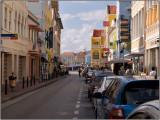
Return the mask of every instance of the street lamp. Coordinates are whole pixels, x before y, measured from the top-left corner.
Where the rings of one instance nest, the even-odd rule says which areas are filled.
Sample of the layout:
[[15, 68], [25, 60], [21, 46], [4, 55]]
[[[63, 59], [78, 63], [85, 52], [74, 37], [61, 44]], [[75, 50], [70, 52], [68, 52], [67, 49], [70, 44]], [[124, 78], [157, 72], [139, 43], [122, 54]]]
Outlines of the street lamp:
[[124, 42], [121, 43], [121, 44], [123, 55], [123, 68], [124, 66], [124, 50], [127, 46], [128, 45]]

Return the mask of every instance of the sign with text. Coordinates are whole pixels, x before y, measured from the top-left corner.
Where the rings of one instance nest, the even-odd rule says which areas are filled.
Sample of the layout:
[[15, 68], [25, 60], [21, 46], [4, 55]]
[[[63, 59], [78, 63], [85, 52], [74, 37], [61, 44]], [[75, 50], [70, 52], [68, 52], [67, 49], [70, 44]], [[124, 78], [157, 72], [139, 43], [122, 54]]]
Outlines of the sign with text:
[[109, 27], [109, 21], [103, 21], [103, 27]]
[[18, 34], [1, 34], [1, 39], [4, 40], [18, 40]]

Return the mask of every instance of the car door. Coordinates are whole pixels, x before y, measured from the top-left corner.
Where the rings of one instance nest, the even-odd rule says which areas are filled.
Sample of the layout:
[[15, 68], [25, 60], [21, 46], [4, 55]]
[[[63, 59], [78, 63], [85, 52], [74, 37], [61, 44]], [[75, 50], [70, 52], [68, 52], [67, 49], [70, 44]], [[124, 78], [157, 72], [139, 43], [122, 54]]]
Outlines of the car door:
[[104, 115], [104, 119], [108, 118], [107, 119], [110, 117], [110, 114], [113, 109], [113, 107], [114, 109], [116, 105], [115, 101], [118, 99], [118, 95], [120, 87], [120, 79], [117, 79], [112, 85], [110, 91], [108, 91], [108, 94], [106, 98], [106, 109]]
[[106, 98], [106, 94], [108, 94], [110, 90], [113, 83], [114, 83], [114, 79], [109, 86], [108, 86], [105, 94], [103, 95], [102, 95], [101, 99], [97, 99], [97, 116], [99, 119], [103, 119], [105, 114], [106, 107], [106, 103], [108, 103], [107, 99]]

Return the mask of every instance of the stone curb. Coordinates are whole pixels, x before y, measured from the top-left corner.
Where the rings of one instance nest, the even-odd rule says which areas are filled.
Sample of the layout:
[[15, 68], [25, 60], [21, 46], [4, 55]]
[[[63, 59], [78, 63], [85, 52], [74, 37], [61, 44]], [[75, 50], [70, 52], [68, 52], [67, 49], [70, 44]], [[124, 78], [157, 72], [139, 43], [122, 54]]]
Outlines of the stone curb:
[[38, 90], [39, 89], [47, 86], [57, 81], [62, 78], [65, 78], [70, 75], [65, 75], [67, 76], [62, 76], [58, 78], [52, 79], [54, 80], [50, 82], [43, 85], [37, 87], [24, 92], [14, 96], [6, 99], [2, 101], [1, 100], [1, 104], [13, 99], [21, 96], [30, 92], [35, 91], [33, 90]]

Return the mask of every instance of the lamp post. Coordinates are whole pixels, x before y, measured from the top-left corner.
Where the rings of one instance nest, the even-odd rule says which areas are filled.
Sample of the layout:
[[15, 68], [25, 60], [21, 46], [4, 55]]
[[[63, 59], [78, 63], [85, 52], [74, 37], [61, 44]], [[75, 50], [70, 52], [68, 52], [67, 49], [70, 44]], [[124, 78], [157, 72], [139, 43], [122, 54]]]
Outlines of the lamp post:
[[123, 53], [123, 68], [124, 66], [124, 50], [127, 46], [128, 45], [124, 42], [122, 42], [121, 45]]

